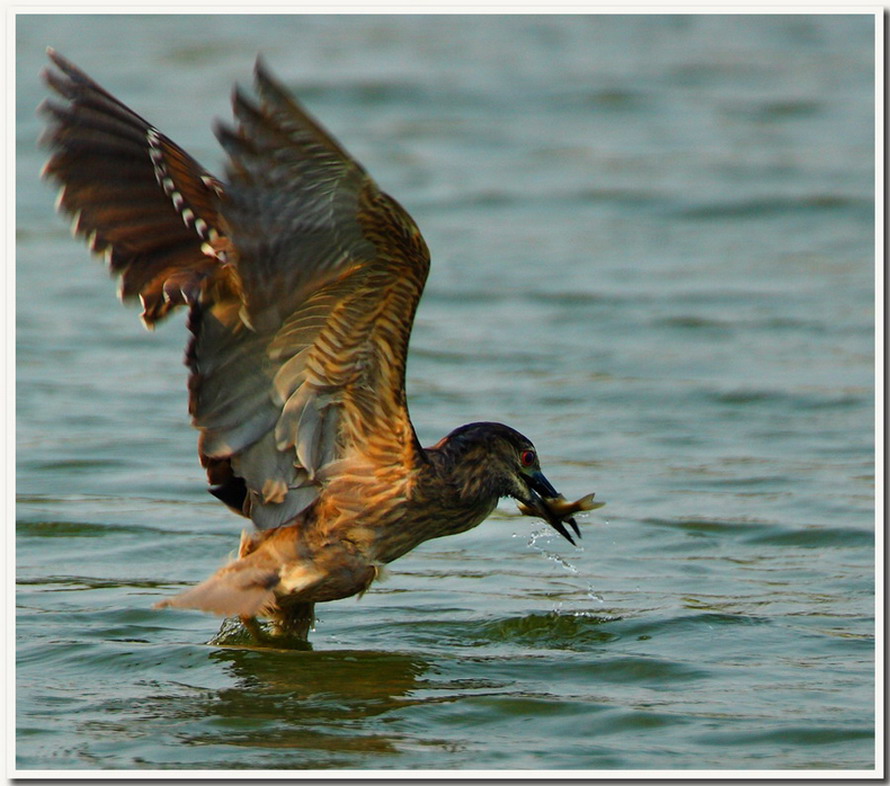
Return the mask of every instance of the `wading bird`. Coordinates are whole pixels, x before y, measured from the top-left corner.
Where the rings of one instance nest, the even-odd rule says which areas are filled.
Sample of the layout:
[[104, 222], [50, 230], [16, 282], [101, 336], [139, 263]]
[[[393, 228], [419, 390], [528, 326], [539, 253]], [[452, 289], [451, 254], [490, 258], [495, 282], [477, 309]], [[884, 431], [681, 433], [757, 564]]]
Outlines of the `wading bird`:
[[364, 593], [386, 565], [429, 539], [465, 531], [483, 522], [503, 496], [515, 497], [523, 513], [542, 518], [574, 544], [565, 522], [580, 536], [573, 513], [598, 507], [591, 494], [571, 504], [559, 495], [541, 472], [536, 449], [524, 435], [500, 423], [480, 422], [461, 426], [427, 449], [420, 445], [409, 417], [404, 382], [409, 333], [429, 268], [428, 248], [412, 219], [257, 61], [254, 98], [236, 88], [233, 98], [235, 126], [218, 125], [215, 132], [228, 157], [225, 183], [208, 173], [186, 152], [51, 49], [52, 65], [43, 76], [58, 97], [42, 104], [48, 126], [42, 141], [52, 151], [43, 173], [61, 185], [58, 206], [73, 217], [73, 231], [106, 257], [124, 299], [140, 299], [144, 324], [150, 329], [176, 306], [188, 307], [189, 410], [199, 434], [199, 456], [208, 476], [211, 493], [255, 525], [242, 535], [238, 557], [200, 584], [159, 604], [239, 617], [259, 637], [258, 615], [273, 619], [273, 630], [305, 638], [314, 618], [314, 604]]

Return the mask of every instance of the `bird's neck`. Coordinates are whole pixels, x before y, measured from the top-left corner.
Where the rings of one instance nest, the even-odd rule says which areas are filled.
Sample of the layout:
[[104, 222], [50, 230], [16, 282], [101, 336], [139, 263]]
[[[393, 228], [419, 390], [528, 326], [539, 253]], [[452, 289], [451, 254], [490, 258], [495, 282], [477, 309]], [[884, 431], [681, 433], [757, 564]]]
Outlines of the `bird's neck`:
[[492, 511], [503, 494], [483, 461], [477, 461], [473, 455], [458, 456], [445, 449], [434, 447], [424, 451], [427, 462], [426, 471], [422, 472], [417, 495], [418, 501], [428, 506], [431, 511], [439, 509], [440, 530], [434, 537], [465, 531], [481, 523]]

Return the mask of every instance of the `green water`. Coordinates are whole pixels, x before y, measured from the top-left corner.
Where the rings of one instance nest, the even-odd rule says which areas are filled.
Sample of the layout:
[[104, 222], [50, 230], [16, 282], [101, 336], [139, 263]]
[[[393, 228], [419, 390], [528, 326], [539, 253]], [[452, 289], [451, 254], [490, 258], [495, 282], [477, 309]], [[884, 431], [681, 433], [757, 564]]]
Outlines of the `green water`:
[[[17, 584], [16, 745], [19, 770], [373, 770], [869, 770], [875, 766], [874, 179], [874, 19], [867, 16], [338, 17], [46, 16], [17, 17]], [[363, 597], [321, 605], [311, 650], [278, 651], [215, 643], [220, 621], [197, 613], [152, 610], [152, 604], [205, 577], [237, 546], [241, 523], [207, 494], [186, 412], [182, 319], [148, 335], [53, 209], [53, 191], [39, 183], [36, 106], [45, 94], [38, 78], [47, 44], [67, 55], [219, 174], [222, 158], [210, 130], [213, 117], [225, 116], [232, 82], [247, 82], [257, 50], [416, 219], [433, 251], [433, 270], [417, 318], [407, 374], [412, 416], [425, 445], [472, 419], [504, 420], [535, 440], [547, 475], [570, 499], [593, 490], [609, 505], [585, 518], [581, 549], [573, 548], [506, 502], [477, 530], [427, 544], [390, 566], [392, 574]]]

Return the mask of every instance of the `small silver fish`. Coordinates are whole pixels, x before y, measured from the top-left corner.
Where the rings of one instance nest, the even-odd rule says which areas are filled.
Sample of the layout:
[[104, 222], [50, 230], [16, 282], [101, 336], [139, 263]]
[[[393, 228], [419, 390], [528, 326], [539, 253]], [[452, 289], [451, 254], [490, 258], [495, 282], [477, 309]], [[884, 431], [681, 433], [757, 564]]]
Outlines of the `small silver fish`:
[[594, 501], [595, 493], [590, 493], [573, 502], [568, 502], [562, 494], [552, 498], [539, 498], [534, 507], [519, 502], [518, 506], [521, 514], [544, 519], [575, 546], [575, 542], [564, 527], [563, 522], [568, 523], [580, 539], [580, 531], [573, 516], [577, 513], [597, 509], [602, 507], [607, 503]]

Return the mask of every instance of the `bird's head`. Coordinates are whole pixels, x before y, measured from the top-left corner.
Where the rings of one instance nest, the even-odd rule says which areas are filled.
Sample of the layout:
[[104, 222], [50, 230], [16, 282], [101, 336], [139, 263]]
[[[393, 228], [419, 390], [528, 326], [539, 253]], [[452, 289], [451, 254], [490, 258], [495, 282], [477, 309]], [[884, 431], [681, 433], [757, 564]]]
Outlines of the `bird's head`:
[[574, 546], [575, 542], [563, 523], [571, 525], [578, 538], [581, 534], [571, 513], [599, 507], [601, 503], [592, 503], [592, 494], [575, 503], [567, 503], [542, 473], [536, 448], [529, 439], [514, 429], [499, 423], [480, 422], [468, 424], [453, 431], [436, 446], [450, 456], [452, 477], [462, 496], [468, 497], [491, 496], [500, 497], [509, 496], [517, 500], [523, 513], [542, 518]]

